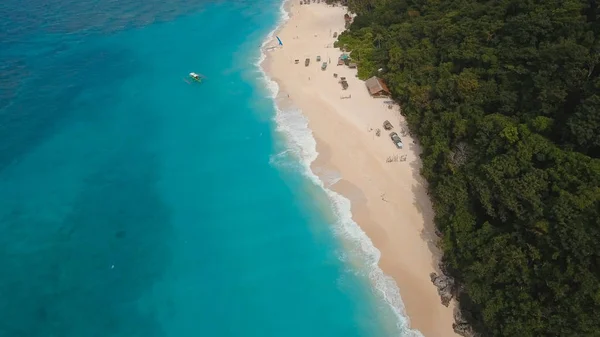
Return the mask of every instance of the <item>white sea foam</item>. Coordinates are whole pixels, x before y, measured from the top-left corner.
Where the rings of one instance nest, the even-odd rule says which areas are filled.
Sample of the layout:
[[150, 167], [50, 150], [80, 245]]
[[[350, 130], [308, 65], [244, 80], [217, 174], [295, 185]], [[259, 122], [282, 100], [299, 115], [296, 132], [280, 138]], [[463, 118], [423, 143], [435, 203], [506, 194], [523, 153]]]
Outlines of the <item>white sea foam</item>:
[[[277, 27], [267, 35], [261, 47], [261, 54], [256, 63], [272, 99], [276, 113], [275, 120], [277, 126], [276, 130], [284, 136], [287, 141], [287, 149], [271, 157], [271, 164], [277, 166], [288, 165], [290, 156], [294, 156], [300, 163], [300, 171], [315, 184], [323, 189], [331, 202], [337, 221], [333, 228], [336, 234], [356, 246], [356, 251], [350, 252], [350, 254], [358, 253], [368, 269], [367, 273], [375, 289], [391, 308], [397, 318], [397, 325], [403, 337], [424, 337], [419, 331], [410, 329], [409, 324], [399, 290], [394, 280], [383, 272], [378, 265], [381, 253], [373, 244], [371, 240], [352, 218], [351, 205], [350, 200], [328, 188], [330, 186], [341, 179], [340, 175], [330, 174], [324, 183], [311, 169], [311, 164], [317, 159], [316, 141], [309, 126], [308, 121], [300, 109], [290, 108], [283, 111], [277, 106], [276, 101], [279, 90], [278, 84], [269, 77], [260, 66], [266, 58], [264, 47], [272, 41], [274, 35], [281, 25], [289, 19], [289, 15], [285, 8], [286, 1], [283, 0], [280, 8], [281, 14]], [[349, 257], [346, 252], [341, 252], [337, 255], [341, 261], [348, 261]]]
[[341, 180], [342, 180], [342, 176], [341, 175], [338, 171], [325, 168], [319, 168], [317, 169], [313, 168], [313, 173], [314, 173], [319, 176], [321, 181], [323, 181], [324, 185], [329, 188]]

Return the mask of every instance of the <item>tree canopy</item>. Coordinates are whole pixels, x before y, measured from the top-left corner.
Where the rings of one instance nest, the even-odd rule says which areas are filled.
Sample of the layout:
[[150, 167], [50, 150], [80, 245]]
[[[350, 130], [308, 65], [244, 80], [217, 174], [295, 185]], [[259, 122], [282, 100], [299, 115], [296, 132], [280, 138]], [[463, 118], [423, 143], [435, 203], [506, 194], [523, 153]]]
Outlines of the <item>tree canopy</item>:
[[484, 336], [600, 336], [600, 144], [600, 26], [597, 0], [506, 0], [492, 1], [456, 0], [349, 0], [349, 8], [357, 15], [347, 31], [340, 35], [338, 45], [346, 47], [357, 62], [361, 79], [378, 73], [387, 83], [395, 98], [399, 101], [412, 133], [416, 135], [422, 147], [423, 175], [428, 181], [436, 215], [435, 221], [443, 236], [444, 264], [461, 286], [460, 307], [471, 314], [473, 326]]

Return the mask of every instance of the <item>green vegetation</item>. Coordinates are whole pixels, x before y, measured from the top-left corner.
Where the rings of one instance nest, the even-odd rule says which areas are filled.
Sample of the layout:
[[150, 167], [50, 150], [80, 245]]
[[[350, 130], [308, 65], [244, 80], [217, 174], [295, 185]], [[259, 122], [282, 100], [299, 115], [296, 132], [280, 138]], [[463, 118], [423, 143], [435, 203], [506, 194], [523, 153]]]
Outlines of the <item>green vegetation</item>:
[[349, 0], [350, 10], [358, 14], [348, 31], [341, 34], [337, 45], [346, 45], [357, 62], [361, 79], [377, 73], [387, 82], [395, 98], [401, 103], [412, 133], [417, 136], [423, 149], [423, 174], [429, 182], [443, 248], [445, 265], [461, 286], [460, 306], [469, 315], [476, 330], [487, 336], [600, 336], [600, 138], [600, 25], [597, 0], [509, 0], [491, 1], [459, 0]]

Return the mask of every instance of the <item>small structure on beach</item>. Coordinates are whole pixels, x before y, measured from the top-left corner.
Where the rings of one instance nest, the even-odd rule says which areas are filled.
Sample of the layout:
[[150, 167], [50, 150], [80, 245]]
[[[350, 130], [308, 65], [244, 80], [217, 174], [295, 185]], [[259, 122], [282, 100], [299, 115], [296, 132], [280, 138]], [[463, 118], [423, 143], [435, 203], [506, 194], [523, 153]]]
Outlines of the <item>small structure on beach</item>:
[[346, 90], [348, 87], [349, 86], [347, 81], [343, 76], [339, 82], [341, 85], [343, 90]]
[[348, 65], [349, 68], [353, 69], [357, 68], [357, 64], [353, 62], [350, 62]]
[[338, 59], [338, 65], [343, 65], [348, 63], [350, 59], [349, 55], [345, 53], [342, 53]]
[[368, 79], [367, 79], [365, 83], [370, 94], [374, 97], [386, 97], [391, 95], [391, 94], [386, 84], [381, 79], [376, 76], [374, 76]]
[[385, 120], [383, 124], [384, 129], [389, 131], [390, 130], [393, 128], [392, 124], [387, 120]]

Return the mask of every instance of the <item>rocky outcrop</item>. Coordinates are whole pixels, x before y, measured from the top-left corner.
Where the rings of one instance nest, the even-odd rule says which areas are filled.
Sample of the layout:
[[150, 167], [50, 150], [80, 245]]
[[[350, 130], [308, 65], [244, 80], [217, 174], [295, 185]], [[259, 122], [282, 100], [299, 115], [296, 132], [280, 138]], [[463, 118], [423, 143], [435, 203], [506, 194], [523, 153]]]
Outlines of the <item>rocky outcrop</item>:
[[434, 272], [430, 273], [430, 278], [432, 282], [437, 288], [443, 305], [447, 307], [454, 296], [454, 279], [448, 276], [442, 275], [438, 275]]
[[457, 306], [454, 311], [454, 315], [455, 323], [453, 323], [453, 330], [458, 334], [465, 337], [477, 337], [479, 336], [468, 322], [463, 313], [462, 313]]
[[[446, 266], [442, 263], [440, 263], [440, 271], [445, 274], [439, 275], [433, 271], [430, 275], [431, 282], [436, 286], [443, 305], [447, 307], [452, 299], [458, 296], [460, 292], [460, 287], [457, 287], [453, 278], [445, 275], [447, 273]], [[469, 312], [462, 312], [458, 304], [454, 309], [454, 315], [455, 323], [453, 323], [453, 328], [456, 333], [465, 337], [479, 337], [479, 336], [468, 322], [470, 317]]]

